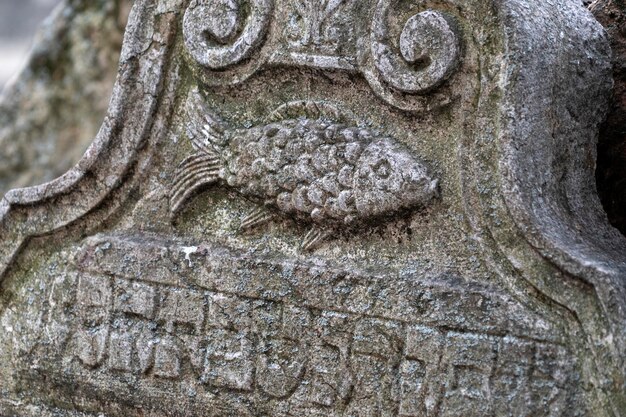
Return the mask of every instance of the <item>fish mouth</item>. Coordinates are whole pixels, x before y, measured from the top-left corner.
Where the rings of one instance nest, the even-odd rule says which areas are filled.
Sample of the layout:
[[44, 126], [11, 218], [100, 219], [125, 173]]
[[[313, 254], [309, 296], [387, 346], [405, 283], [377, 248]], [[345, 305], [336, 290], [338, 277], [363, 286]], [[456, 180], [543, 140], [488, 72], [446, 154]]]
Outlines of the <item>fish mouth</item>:
[[408, 199], [408, 205], [403, 207], [413, 209], [426, 207], [432, 200], [437, 199], [441, 196], [441, 191], [439, 181], [438, 179], [426, 179], [422, 178], [421, 184], [416, 184], [405, 191], [412, 195]]

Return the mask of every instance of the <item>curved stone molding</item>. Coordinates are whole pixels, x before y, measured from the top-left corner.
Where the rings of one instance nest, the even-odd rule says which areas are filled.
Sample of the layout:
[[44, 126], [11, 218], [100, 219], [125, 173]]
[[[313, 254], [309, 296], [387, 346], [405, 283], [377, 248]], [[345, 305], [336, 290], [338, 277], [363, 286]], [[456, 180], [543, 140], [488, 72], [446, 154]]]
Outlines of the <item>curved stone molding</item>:
[[273, 0], [253, 0], [246, 2], [245, 7], [240, 2], [233, 0], [194, 0], [186, 10], [183, 22], [183, 34], [186, 47], [188, 51], [198, 64], [210, 70], [220, 70], [237, 64], [250, 57], [252, 53], [262, 42], [267, 31], [273, 10]]
[[383, 79], [392, 87], [400, 91], [408, 93], [426, 93], [439, 85], [447, 79], [459, 65], [460, 55], [460, 46], [459, 37], [452, 18], [438, 11], [428, 10], [412, 16], [406, 23], [399, 37], [399, 54], [395, 52], [390, 41], [391, 34], [386, 22], [391, 4], [390, 0], [382, 0], [379, 4], [372, 27], [372, 43], [371, 48], [374, 62]]
[[[587, 10], [574, 3], [537, 4], [531, 15], [525, 2], [508, 1], [502, 3], [498, 12], [503, 25], [507, 63], [491, 91], [503, 93], [498, 118], [494, 120], [490, 100], [484, 100], [477, 114], [475, 130], [461, 150], [468, 216], [489, 264], [513, 290], [525, 295], [538, 291], [580, 324], [581, 338], [574, 341], [583, 353], [586, 372], [593, 375], [591, 385], [599, 404], [591, 415], [622, 416], [626, 402], [626, 239], [609, 225], [596, 193], [594, 176], [598, 127], [605, 115], [611, 86], [610, 51], [604, 31]], [[500, 184], [494, 188], [493, 178], [499, 178]], [[545, 24], [544, 19], [561, 23]], [[568, 42], [555, 41], [557, 35]]]
[[[149, 0], [137, 2], [130, 15], [120, 62], [120, 68], [107, 115], [96, 138], [76, 167], [61, 177], [43, 185], [9, 191], [0, 201], [0, 282], [20, 249], [32, 238], [55, 232], [71, 224], [102, 204], [116, 188], [121, 187], [122, 180], [137, 163], [137, 156], [142, 144], [152, 137], [155, 141], [160, 135], [152, 131], [154, 125], [162, 121], [163, 115], [156, 115], [158, 97], [162, 96], [164, 102], [172, 98], [173, 91], [163, 91], [169, 54], [174, 43], [175, 29], [175, 11], [180, 5], [172, 1], [169, 8], [164, 6], [154, 13]], [[159, 27], [158, 19], [162, 19]]]

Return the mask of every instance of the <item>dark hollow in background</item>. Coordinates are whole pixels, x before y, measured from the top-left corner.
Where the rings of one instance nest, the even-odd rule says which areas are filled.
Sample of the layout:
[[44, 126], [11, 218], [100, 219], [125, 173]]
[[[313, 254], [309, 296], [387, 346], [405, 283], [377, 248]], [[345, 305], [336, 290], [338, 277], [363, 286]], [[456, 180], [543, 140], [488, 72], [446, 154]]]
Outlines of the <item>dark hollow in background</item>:
[[620, 230], [622, 234], [626, 235], [626, 3], [622, 0], [597, 0], [590, 5], [590, 9], [605, 28], [609, 36], [613, 53], [614, 76], [615, 84], [611, 105], [611, 109], [607, 119], [601, 130], [598, 147], [598, 158], [596, 176], [598, 192], [611, 224]]

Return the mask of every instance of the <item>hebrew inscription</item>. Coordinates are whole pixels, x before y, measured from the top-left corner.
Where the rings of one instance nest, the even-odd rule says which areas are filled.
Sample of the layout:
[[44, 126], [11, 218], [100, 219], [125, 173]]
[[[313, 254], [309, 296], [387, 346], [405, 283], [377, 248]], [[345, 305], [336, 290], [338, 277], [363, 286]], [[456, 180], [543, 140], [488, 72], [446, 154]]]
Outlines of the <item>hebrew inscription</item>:
[[26, 417], [435, 417], [618, 417], [624, 413], [626, 240], [608, 226], [596, 198], [593, 177], [595, 141], [611, 89], [610, 51], [603, 30], [579, 1], [469, 0], [143, 0], [134, 2], [109, 111], [92, 146], [74, 169], [48, 184], [10, 191], [0, 199], [0, 415]]
[[[188, 250], [157, 241], [146, 246], [131, 240], [103, 237], [88, 243], [77, 257], [78, 279], [74, 296], [63, 305], [76, 305], [76, 312], [68, 317], [71, 330], [62, 360], [79, 379], [88, 376], [106, 387], [106, 380], [136, 378], [146, 387], [172, 383], [184, 384], [191, 400], [202, 401], [202, 392], [233, 392], [251, 398], [264, 398], [257, 411], [264, 410], [271, 415], [281, 409], [304, 415], [387, 415], [404, 416], [506, 415], [524, 410], [526, 415], [561, 416], [568, 398], [567, 383], [571, 375], [570, 355], [565, 348], [546, 339], [524, 335], [520, 328], [507, 330], [500, 324], [488, 331], [472, 330], [399, 314], [395, 317], [341, 306], [328, 299], [326, 306], [305, 302], [299, 305], [277, 295], [268, 297], [234, 293], [215, 285], [216, 279], [203, 280], [201, 270], [211, 271], [211, 263], [225, 267], [222, 271], [214, 270], [225, 279], [232, 267], [208, 254], [218, 248], [198, 249], [193, 255], [196, 268], [188, 267]], [[257, 275], [264, 273], [251, 264], [243, 264]], [[146, 272], [138, 279], [131, 278], [140, 270]], [[119, 254], [135, 262], [121, 261]], [[264, 261], [269, 271], [277, 269]]]
[[302, 242], [303, 250], [312, 250], [338, 229], [354, 229], [370, 222], [391, 217], [397, 213], [426, 206], [438, 195], [438, 181], [430, 177], [425, 166], [412, 156], [408, 150], [393, 139], [371, 130], [343, 124], [326, 118], [340, 113], [331, 106], [313, 102], [295, 102], [283, 106], [272, 114], [275, 122], [247, 129], [232, 129], [217, 120], [205, 106], [199, 92], [192, 91], [189, 98], [187, 131], [197, 152], [184, 160], [178, 168], [170, 196], [171, 211], [175, 214], [190, 195], [203, 186], [220, 183], [236, 189], [243, 196], [264, 206], [250, 214], [242, 223], [240, 229], [245, 231], [267, 222], [276, 214], [314, 225]]
[[[87, 368], [101, 367], [147, 378], [187, 379], [199, 385], [250, 392], [256, 389], [269, 397], [285, 401], [295, 396], [311, 407], [331, 410], [356, 405], [373, 416], [396, 409], [399, 416], [423, 416], [466, 415], [468, 408], [475, 411], [475, 415], [505, 415], [513, 410], [528, 409], [528, 415], [558, 415], [557, 410], [564, 406], [566, 374], [562, 373], [567, 353], [557, 346], [511, 337], [497, 337], [481, 334], [451, 332], [435, 328], [328, 311], [316, 311], [291, 305], [212, 292], [190, 290], [160, 285], [113, 280], [107, 283], [118, 298], [111, 304], [101, 306], [101, 315], [111, 315], [113, 325], [93, 329], [87, 323], [75, 336], [76, 350], [72, 352]], [[150, 292], [160, 304], [156, 316], [145, 310], [140, 314], [128, 311], [124, 289], [134, 285], [138, 297]], [[539, 386], [546, 395], [542, 401], [533, 401], [531, 395]], [[322, 323], [326, 334], [319, 336], [312, 331]], [[90, 285], [94, 277], [81, 277], [81, 286]]]

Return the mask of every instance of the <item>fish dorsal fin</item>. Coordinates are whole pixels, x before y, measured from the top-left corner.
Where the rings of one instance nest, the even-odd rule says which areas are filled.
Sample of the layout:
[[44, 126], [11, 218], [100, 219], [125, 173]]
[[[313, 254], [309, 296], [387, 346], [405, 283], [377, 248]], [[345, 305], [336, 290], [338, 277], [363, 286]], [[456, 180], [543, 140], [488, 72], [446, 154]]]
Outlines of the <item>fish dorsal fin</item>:
[[227, 129], [227, 125], [216, 115], [210, 111], [203, 96], [197, 88], [193, 88], [189, 93], [186, 105], [186, 132], [195, 149], [205, 153], [218, 155], [220, 149], [226, 145], [227, 139], [226, 133]]
[[312, 119], [317, 119], [324, 118], [338, 122], [346, 123], [355, 121], [355, 117], [349, 113], [340, 109], [334, 105], [327, 102], [319, 101], [301, 100], [303, 101], [295, 101], [283, 104], [271, 113], [269, 115], [266, 120], [269, 123], [277, 122], [290, 119], [296, 119], [300, 117], [304, 117]]

